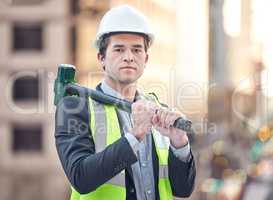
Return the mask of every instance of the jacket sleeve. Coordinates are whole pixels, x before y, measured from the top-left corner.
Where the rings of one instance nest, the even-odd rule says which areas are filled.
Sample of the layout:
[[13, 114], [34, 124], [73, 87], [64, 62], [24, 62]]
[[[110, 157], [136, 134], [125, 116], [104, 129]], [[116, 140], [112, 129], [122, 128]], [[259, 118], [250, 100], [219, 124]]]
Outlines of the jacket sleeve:
[[84, 194], [94, 191], [95, 189], [109, 180], [124, 169], [130, 166], [137, 161], [136, 156], [129, 144], [126, 138], [122, 137], [118, 140], [105, 148], [102, 152], [96, 153], [94, 142], [92, 138], [91, 130], [89, 125], [90, 117], [86, 98], [84, 98], [73, 96], [68, 97], [64, 97], [57, 106], [55, 118], [55, 139], [58, 155], [65, 173], [71, 184], [79, 193]]
[[174, 196], [179, 197], [188, 197], [192, 194], [194, 187], [196, 172], [195, 163], [194, 158], [192, 152], [190, 152], [190, 156], [188, 161], [186, 162], [182, 161], [177, 157], [174, 154], [170, 148], [169, 152], [168, 165], [169, 177], [173, 194]]

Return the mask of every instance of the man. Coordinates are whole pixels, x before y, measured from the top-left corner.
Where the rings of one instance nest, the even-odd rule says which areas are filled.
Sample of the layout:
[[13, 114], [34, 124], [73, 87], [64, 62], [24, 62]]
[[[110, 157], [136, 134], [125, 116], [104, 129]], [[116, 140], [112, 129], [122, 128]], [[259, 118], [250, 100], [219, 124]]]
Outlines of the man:
[[106, 200], [110, 199], [145, 200], [164, 200], [173, 199], [173, 196], [188, 197], [192, 193], [195, 177], [195, 165], [186, 133], [172, 126], [175, 120], [183, 115], [179, 112], [162, 107], [155, 97], [142, 95], [137, 89], [137, 81], [143, 73], [148, 59], [147, 51], [153, 40], [153, 35], [149, 28], [146, 18], [138, 11], [131, 7], [124, 5], [112, 9], [105, 14], [100, 24], [96, 42], [99, 52], [97, 57], [104, 71], [104, 78], [96, 89], [104, 93], [133, 102], [132, 107], [132, 113], [127, 113], [112, 106], [100, 104], [88, 97], [64, 97], [57, 107], [55, 136], [58, 154], [65, 172], [72, 186], [71, 200]]

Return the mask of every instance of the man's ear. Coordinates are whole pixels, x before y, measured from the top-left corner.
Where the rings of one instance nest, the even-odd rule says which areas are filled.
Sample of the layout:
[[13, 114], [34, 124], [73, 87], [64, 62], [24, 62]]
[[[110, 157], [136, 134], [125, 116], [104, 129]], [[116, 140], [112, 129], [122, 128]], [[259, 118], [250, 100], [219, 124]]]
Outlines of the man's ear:
[[97, 58], [99, 62], [100, 62], [102, 67], [103, 67], [103, 70], [105, 70], [105, 66], [104, 62], [105, 56], [99, 53], [97, 53]]
[[97, 54], [97, 58], [99, 62], [103, 62], [104, 58], [104, 56], [102, 54], [98, 53]]
[[145, 63], [147, 63], [149, 59], [149, 54], [147, 53], [146, 52]]

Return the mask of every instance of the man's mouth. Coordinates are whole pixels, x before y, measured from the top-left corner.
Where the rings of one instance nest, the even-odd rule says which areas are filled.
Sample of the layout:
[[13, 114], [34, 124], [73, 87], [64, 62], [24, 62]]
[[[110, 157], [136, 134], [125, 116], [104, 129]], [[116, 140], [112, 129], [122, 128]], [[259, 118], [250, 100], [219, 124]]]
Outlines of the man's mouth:
[[136, 70], [136, 68], [131, 66], [124, 66], [126, 67], [121, 67], [120, 70], [126, 69], [135, 70]]

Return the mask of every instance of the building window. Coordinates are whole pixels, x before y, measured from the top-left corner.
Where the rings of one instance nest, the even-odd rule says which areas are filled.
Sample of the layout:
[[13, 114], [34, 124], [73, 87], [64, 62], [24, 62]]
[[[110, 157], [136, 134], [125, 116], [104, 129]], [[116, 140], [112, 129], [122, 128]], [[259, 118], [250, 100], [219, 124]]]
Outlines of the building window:
[[14, 152], [22, 152], [20, 151], [27, 152], [38, 152], [42, 151], [42, 143], [43, 145], [42, 136], [42, 128], [41, 124], [34, 124], [36, 125], [31, 124], [29, 125], [13, 125], [12, 130], [12, 134], [13, 138], [12, 143], [12, 148]]
[[13, 85], [13, 99], [14, 101], [29, 100], [38, 100], [39, 98], [39, 81], [38, 77], [28, 76], [24, 76], [26, 77], [21, 77], [15, 80], [14, 84]]
[[15, 23], [13, 27], [13, 50], [15, 51], [28, 50], [32, 50], [41, 51], [43, 48], [43, 28], [41, 23], [36, 24], [27, 24], [29, 23], [23, 24], [25, 23], [21, 24]]

